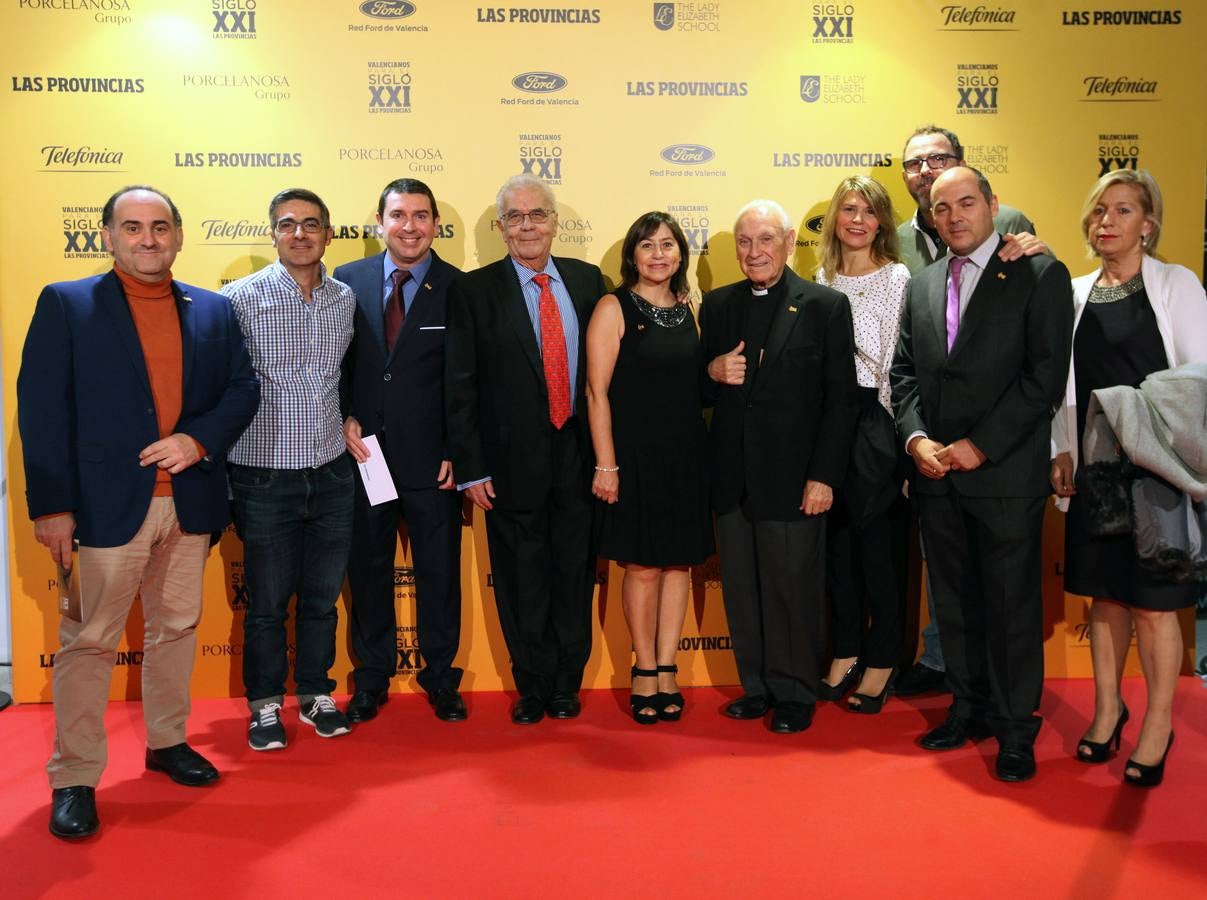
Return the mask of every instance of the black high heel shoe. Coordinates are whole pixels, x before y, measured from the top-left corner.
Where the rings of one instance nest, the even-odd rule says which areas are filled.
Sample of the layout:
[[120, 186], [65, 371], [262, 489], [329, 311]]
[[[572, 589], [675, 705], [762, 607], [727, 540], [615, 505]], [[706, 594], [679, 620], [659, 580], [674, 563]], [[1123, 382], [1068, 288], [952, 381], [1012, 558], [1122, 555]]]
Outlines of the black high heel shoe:
[[[666, 721], [678, 721], [682, 715], [684, 704], [684, 698], [681, 692], [660, 692], [655, 695], [655, 705], [657, 709], [657, 718]], [[678, 673], [678, 668], [676, 664], [669, 665], [657, 665], [656, 673]], [[668, 706], [678, 706], [676, 710], [668, 710]]]
[[[1166, 748], [1161, 759], [1157, 764], [1151, 765], [1140, 764], [1129, 758], [1124, 771], [1124, 781], [1129, 784], [1140, 787], [1155, 787], [1162, 783], [1166, 759], [1174, 742], [1174, 733], [1171, 729]], [[1132, 776], [1126, 769], [1135, 768], [1139, 774]]]
[[[1095, 742], [1082, 737], [1077, 746], [1076, 756], [1079, 761], [1089, 764], [1097, 764], [1107, 762], [1120, 747], [1122, 730], [1129, 719], [1129, 712], [1125, 704], [1121, 702], [1121, 712], [1114, 728], [1108, 740], [1104, 742]], [[1082, 753], [1083, 748], [1090, 752]]]
[[860, 671], [858, 659], [848, 669], [836, 685], [829, 684], [824, 678], [820, 680], [818, 695], [821, 701], [839, 701], [851, 690], [855, 687], [860, 676]]
[[[656, 724], [659, 718], [658, 705], [658, 694], [642, 695], [631, 693], [630, 702], [633, 719], [639, 724], [645, 725]], [[634, 665], [631, 669], [631, 678], [642, 677], [649, 677], [656, 678], [658, 673], [656, 669], [642, 669]], [[647, 709], [652, 710], [651, 712], [642, 712]]]
[[[864, 714], [876, 714], [881, 711], [898, 673], [897, 667], [893, 666], [881, 692], [874, 696], [856, 692], [848, 699], [848, 708], [854, 712]], [[854, 698], [859, 700], [859, 704], [854, 706], [851, 702]]]

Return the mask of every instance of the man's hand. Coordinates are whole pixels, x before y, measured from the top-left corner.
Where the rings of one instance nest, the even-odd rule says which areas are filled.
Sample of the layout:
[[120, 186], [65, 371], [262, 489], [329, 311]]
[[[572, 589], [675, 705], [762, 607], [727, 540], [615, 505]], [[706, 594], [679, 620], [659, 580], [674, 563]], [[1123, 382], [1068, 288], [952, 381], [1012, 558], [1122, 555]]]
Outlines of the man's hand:
[[357, 463], [365, 463], [372, 453], [362, 439], [363, 434], [361, 425], [355, 417], [350, 416], [345, 419], [343, 430], [346, 448], [353, 457]]
[[708, 365], [708, 373], [710, 378], [717, 383], [733, 385], [740, 385], [744, 383], [746, 370], [746, 360], [742, 353], [744, 349], [744, 341], [739, 341], [738, 345], [730, 352], [714, 358]]
[[813, 516], [823, 514], [831, 508], [833, 501], [833, 491], [831, 487], [823, 482], [811, 480], [807, 481], [800, 508], [806, 515]]
[[1027, 232], [1021, 232], [1017, 234], [1005, 234], [998, 255], [999, 259], [1006, 262], [1018, 259], [1024, 256], [1031, 256], [1050, 252], [1046, 244], [1036, 236]]
[[1055, 494], [1060, 497], [1072, 497], [1076, 492], [1074, 481], [1074, 467], [1070, 452], [1062, 452], [1052, 459], [1052, 465], [1050, 479]]
[[196, 442], [188, 434], [174, 433], [144, 448], [139, 455], [140, 465], [144, 467], [155, 465], [173, 474], [177, 474], [191, 466], [201, 458]]
[[35, 539], [48, 548], [55, 563], [65, 568], [70, 567], [75, 521], [73, 513], [67, 512], [41, 518], [34, 522]]
[[441, 466], [438, 475], [438, 488], [441, 490], [450, 490], [455, 489], [456, 484], [453, 473], [453, 468], [451, 460], [446, 459], [441, 461]]
[[943, 445], [926, 437], [918, 437], [913, 440], [908, 447], [908, 451], [914, 460], [916, 467], [921, 474], [933, 480], [942, 479], [947, 473], [950, 467], [948, 463], [938, 458], [937, 453], [943, 449]]
[[619, 472], [607, 472], [596, 470], [594, 474], [592, 485], [592, 492], [594, 496], [609, 504], [617, 503], [619, 487]]
[[938, 451], [934, 456], [939, 460], [947, 464], [952, 471], [973, 471], [986, 461], [987, 457], [969, 440], [965, 438], [956, 441]]
[[489, 479], [484, 482], [466, 488], [465, 493], [472, 501], [477, 506], [485, 511], [489, 511], [494, 507], [492, 502], [495, 497], [492, 480]]

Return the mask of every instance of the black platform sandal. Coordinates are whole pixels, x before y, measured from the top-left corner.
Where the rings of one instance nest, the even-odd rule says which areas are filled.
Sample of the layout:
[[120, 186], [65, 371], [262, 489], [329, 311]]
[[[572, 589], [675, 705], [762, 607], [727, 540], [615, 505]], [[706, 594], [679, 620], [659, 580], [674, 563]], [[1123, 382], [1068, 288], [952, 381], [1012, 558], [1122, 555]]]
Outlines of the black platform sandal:
[[[656, 724], [659, 717], [659, 694], [643, 695], [631, 693], [630, 702], [633, 719], [639, 724], [646, 725]], [[657, 669], [644, 669], [633, 666], [631, 670], [631, 678], [642, 677], [649, 677], [656, 678], [658, 673]], [[643, 710], [652, 710], [647, 713]]]
[[[681, 692], [659, 692], [655, 696], [655, 705], [657, 709], [657, 718], [666, 721], [678, 721], [681, 717], [684, 705], [684, 698]], [[669, 665], [658, 665], [656, 670], [659, 674], [665, 672], [678, 674], [678, 665], [673, 664]], [[677, 706], [677, 709], [669, 710], [669, 706]]]

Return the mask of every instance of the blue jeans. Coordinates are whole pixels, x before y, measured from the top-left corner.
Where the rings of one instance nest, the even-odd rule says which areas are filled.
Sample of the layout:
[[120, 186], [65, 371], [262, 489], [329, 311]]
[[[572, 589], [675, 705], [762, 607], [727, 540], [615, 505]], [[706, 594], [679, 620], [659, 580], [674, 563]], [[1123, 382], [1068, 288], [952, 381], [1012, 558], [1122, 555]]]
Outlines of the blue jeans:
[[329, 694], [337, 683], [327, 675], [335, 659], [336, 604], [344, 579], [351, 547], [355, 473], [351, 459], [344, 453], [328, 464], [312, 469], [271, 469], [231, 464], [230, 473], [235, 527], [244, 545], [244, 579], [249, 596], [244, 622], [243, 674], [247, 700], [254, 701], [284, 696], [288, 672], [288, 654], [285, 623], [291, 598], [296, 594], [294, 675], [297, 695]]

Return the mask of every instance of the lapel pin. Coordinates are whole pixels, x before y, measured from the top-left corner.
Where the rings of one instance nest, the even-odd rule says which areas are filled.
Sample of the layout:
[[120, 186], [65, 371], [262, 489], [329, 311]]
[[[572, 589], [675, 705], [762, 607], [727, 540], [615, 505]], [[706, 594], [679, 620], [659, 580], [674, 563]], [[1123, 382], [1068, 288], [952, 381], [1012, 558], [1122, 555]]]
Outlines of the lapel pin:
[[1004, 281], [1007, 277], [1005, 273], [1003, 272], [998, 272], [997, 274], [997, 278]]
[[431, 283], [425, 282], [424, 285], [423, 285], [425, 289], [430, 290], [432, 289]]
[[796, 313], [799, 309], [795, 306], [788, 306], [788, 311], [792, 313]]
[[646, 330], [645, 329], [645, 325], [641, 323], [638, 323], [637, 328], [638, 332]]

